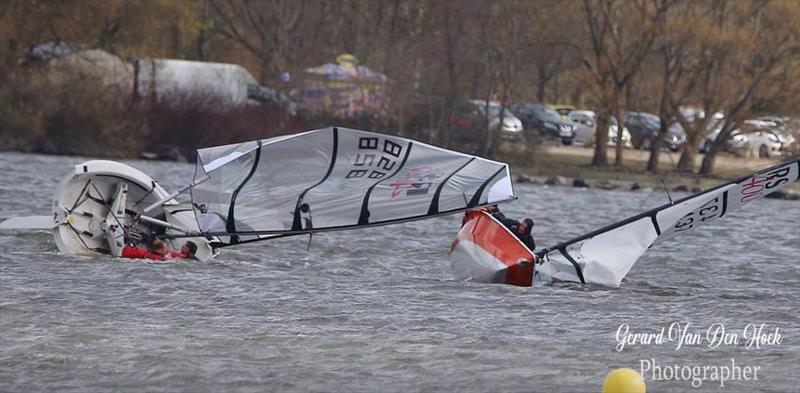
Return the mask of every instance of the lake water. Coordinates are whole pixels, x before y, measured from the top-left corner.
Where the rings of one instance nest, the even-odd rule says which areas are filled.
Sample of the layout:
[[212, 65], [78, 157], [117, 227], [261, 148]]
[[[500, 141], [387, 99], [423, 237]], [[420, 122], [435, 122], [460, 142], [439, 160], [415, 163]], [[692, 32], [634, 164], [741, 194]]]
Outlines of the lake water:
[[[315, 235], [308, 251], [306, 237], [224, 249], [214, 261], [157, 263], [59, 254], [50, 233], [0, 233], [0, 392], [168, 391], [216, 392], [225, 391], [395, 392], [444, 391], [475, 392], [599, 392], [606, 372], [619, 366], [639, 369], [648, 362], [663, 367], [732, 366], [758, 368], [756, 380], [717, 381], [705, 380], [696, 388], [690, 380], [653, 381], [649, 370], [645, 375], [649, 391], [796, 392], [800, 387], [800, 201], [761, 200], [687, 235], [679, 236], [647, 252], [618, 289], [572, 285], [532, 288], [457, 282], [452, 279], [446, 252], [461, 222], [458, 216], [364, 230]], [[518, 185], [519, 200], [503, 207], [508, 216], [533, 216], [538, 245], [548, 246], [668, 201], [664, 192], [638, 192]], [[21, 215], [48, 214], [55, 185], [82, 158], [0, 153], [0, 219]], [[193, 165], [164, 162], [127, 161], [173, 190], [191, 180]], [[631, 333], [664, 333], [664, 343], [632, 344], [618, 351], [617, 331], [625, 323]], [[668, 340], [670, 325], [677, 322], [690, 334], [681, 349]], [[727, 342], [709, 347], [706, 332], [724, 325]], [[761, 348], [748, 344], [750, 324], [764, 324]], [[766, 340], [777, 328], [781, 340]]]

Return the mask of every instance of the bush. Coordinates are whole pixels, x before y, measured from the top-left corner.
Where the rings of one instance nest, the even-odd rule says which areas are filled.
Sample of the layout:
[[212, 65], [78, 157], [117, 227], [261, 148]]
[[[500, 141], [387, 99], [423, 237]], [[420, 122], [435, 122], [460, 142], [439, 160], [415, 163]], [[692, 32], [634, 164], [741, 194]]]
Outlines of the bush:
[[277, 103], [231, 106], [213, 94], [205, 93], [185, 93], [174, 92], [164, 95], [164, 99], [156, 99], [142, 105], [141, 110], [151, 131], [150, 137], [144, 146], [144, 150], [154, 153], [158, 156], [163, 157], [177, 150], [186, 158], [194, 160], [195, 149], [203, 147], [222, 145], [251, 140], [260, 139], [297, 132], [305, 129], [304, 124], [288, 114], [283, 106]]
[[3, 82], [4, 88], [0, 93], [0, 138], [5, 149], [51, 154], [76, 154], [103, 157], [129, 157], [138, 155], [141, 145], [147, 134], [146, 129], [134, 110], [127, 105], [123, 94], [114, 86], [105, 86], [92, 73], [76, 73], [66, 77], [55, 77], [45, 68], [18, 68], [9, 73]]
[[129, 90], [116, 85], [104, 85], [98, 75], [73, 69], [68, 72], [55, 72], [44, 64], [0, 70], [0, 145], [2, 149], [36, 153], [86, 155], [100, 157], [139, 157], [143, 151], [154, 152], [162, 158], [178, 158], [173, 153], [177, 150], [185, 158], [194, 159], [194, 149], [201, 147], [227, 144], [291, 133], [307, 129], [297, 118], [289, 116], [281, 105], [273, 103], [232, 107], [208, 94], [169, 94], [169, 99], [150, 101], [132, 101]]

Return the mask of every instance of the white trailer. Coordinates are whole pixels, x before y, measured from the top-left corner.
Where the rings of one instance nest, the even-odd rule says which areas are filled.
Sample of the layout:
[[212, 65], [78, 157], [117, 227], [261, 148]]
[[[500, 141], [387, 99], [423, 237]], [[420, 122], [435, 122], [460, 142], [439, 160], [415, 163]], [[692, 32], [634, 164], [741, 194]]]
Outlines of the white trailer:
[[260, 87], [256, 79], [241, 65], [220, 63], [214, 63], [167, 59], [137, 59], [134, 63], [134, 96], [139, 99], [177, 99], [195, 96], [217, 99], [225, 106], [236, 106], [248, 104], [249, 99], [255, 104], [260, 94]]

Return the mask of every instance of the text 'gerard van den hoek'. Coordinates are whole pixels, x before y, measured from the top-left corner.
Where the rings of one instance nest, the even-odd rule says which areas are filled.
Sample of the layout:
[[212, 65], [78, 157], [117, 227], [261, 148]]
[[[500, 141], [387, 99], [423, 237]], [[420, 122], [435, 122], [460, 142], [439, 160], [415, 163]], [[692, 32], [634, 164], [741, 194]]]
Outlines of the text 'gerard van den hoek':
[[764, 323], [749, 323], [740, 330], [727, 329], [723, 323], [714, 323], [703, 331], [690, 331], [691, 323], [672, 322], [668, 327], [661, 327], [660, 331], [647, 333], [633, 332], [627, 323], [621, 324], [616, 332], [616, 351], [622, 351], [627, 345], [662, 345], [668, 342], [675, 344], [675, 350], [679, 350], [685, 346], [705, 346], [709, 348], [716, 348], [722, 346], [733, 346], [744, 345], [746, 349], [760, 349], [765, 346], [776, 346], [782, 343], [783, 338], [778, 327], [769, 327]]

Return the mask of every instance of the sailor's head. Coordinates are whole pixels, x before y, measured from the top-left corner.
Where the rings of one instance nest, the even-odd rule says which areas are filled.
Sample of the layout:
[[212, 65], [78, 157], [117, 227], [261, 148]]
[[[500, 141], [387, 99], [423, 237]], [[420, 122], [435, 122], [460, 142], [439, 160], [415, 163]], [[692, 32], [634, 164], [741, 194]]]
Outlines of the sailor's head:
[[518, 233], [523, 234], [529, 234], [534, 225], [533, 219], [529, 218], [525, 218], [519, 225], [517, 228]]
[[158, 240], [154, 240], [151, 246], [151, 251], [157, 254], [162, 255], [166, 255], [169, 251], [169, 249], [167, 245], [164, 241], [160, 240], [156, 239]]
[[186, 241], [181, 248], [181, 254], [187, 256], [188, 258], [192, 258], [194, 257], [197, 250], [197, 246], [194, 242], [190, 241]]

